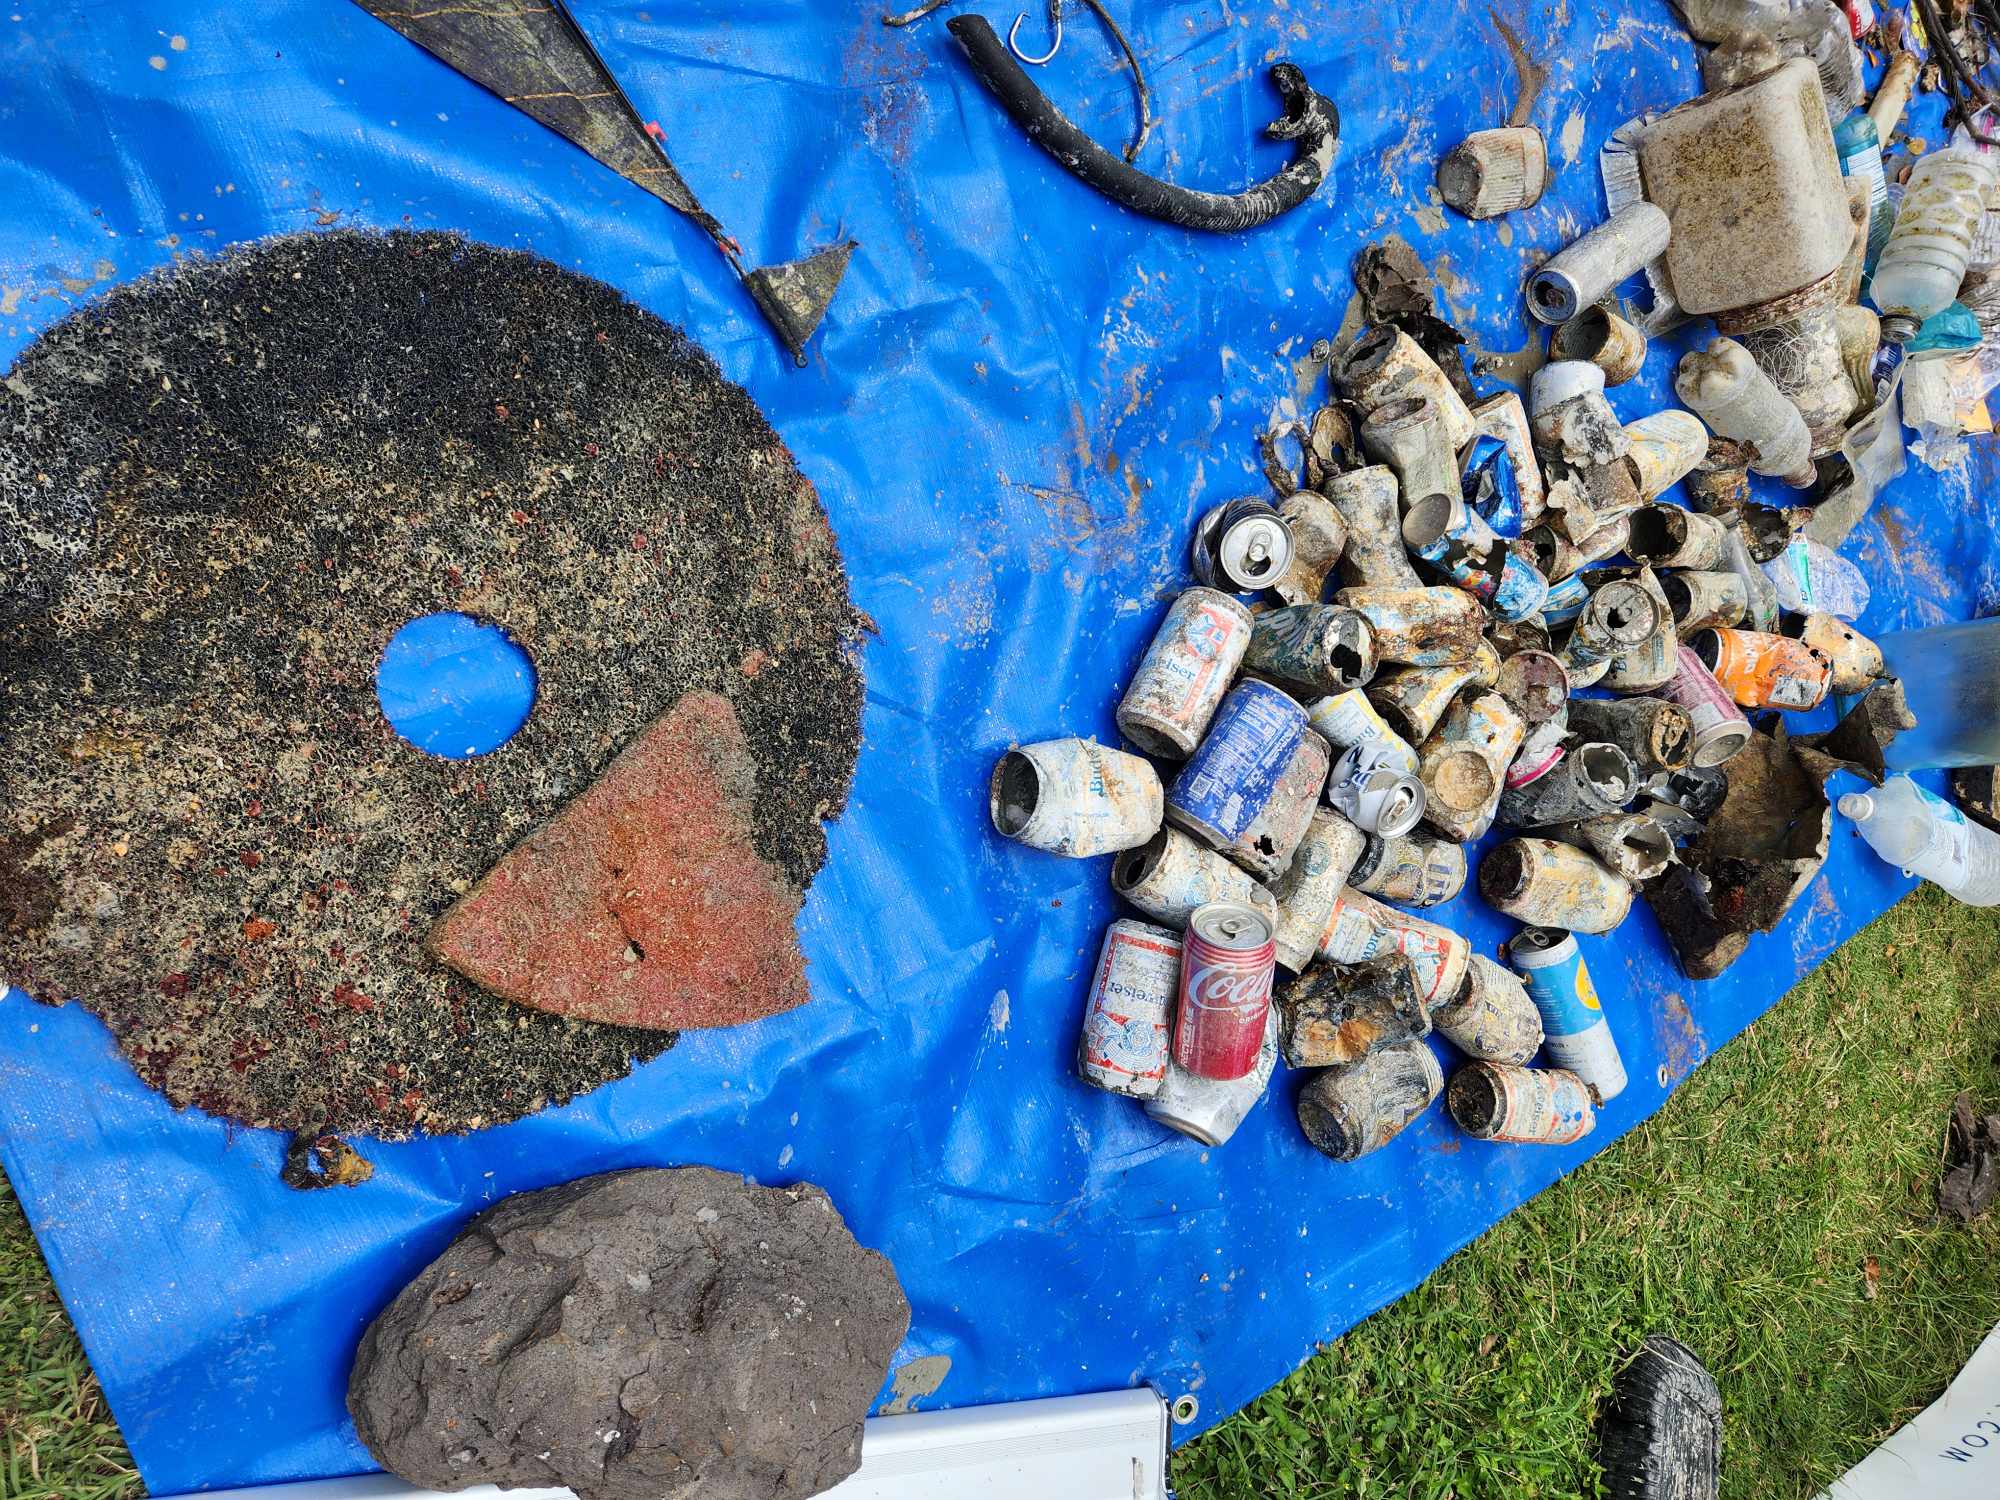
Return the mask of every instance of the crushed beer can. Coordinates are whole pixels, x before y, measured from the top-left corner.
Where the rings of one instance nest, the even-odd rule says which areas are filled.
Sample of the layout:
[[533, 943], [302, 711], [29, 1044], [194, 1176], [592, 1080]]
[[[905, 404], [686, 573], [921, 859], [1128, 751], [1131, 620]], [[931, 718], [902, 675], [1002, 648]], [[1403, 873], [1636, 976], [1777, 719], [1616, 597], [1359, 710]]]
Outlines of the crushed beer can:
[[1325, 788], [1325, 802], [1362, 831], [1387, 837], [1408, 832], [1423, 817], [1427, 795], [1421, 778], [1401, 769], [1402, 760], [1396, 748], [1382, 741], [1367, 741], [1347, 749], [1333, 768]]
[[1003, 835], [1046, 852], [1080, 858], [1135, 847], [1146, 842], [1160, 826], [1163, 809], [1158, 775], [1145, 759], [1075, 737], [1015, 747], [1004, 754], [994, 769], [989, 791], [989, 813], [994, 826]]
[[1367, 696], [1405, 742], [1414, 746], [1427, 738], [1458, 694], [1480, 674], [1476, 659], [1447, 666], [1398, 668], [1381, 674], [1368, 688]]
[[1474, 953], [1470, 958], [1464, 982], [1455, 996], [1432, 1011], [1433, 1028], [1461, 1051], [1474, 1058], [1505, 1063], [1526, 1064], [1543, 1045], [1544, 1033], [1540, 1013], [1518, 977], [1485, 955]]
[[1165, 1077], [1170, 1049], [1170, 1020], [1177, 1000], [1182, 958], [1182, 941], [1178, 933], [1131, 919], [1118, 919], [1107, 930], [1086, 1003], [1077, 1056], [1078, 1076], [1098, 1089], [1144, 1100], [1156, 1096]]
[[1746, 617], [1749, 605], [1747, 589], [1742, 578], [1729, 571], [1680, 571], [1663, 576], [1661, 582], [1674, 616], [1676, 633], [1684, 639], [1701, 629], [1713, 626], [1733, 627], [1741, 624]]
[[1278, 1060], [1278, 1022], [1275, 1013], [1268, 1014], [1264, 1035], [1251, 1072], [1235, 1080], [1213, 1080], [1183, 1069], [1171, 1060], [1158, 1094], [1144, 1103], [1145, 1112], [1154, 1121], [1212, 1148], [1228, 1142], [1265, 1092]]
[[1393, 324], [1372, 326], [1355, 340], [1342, 363], [1338, 378], [1341, 389], [1365, 417], [1398, 400], [1421, 398], [1431, 401], [1440, 415], [1448, 442], [1454, 451], [1474, 440], [1473, 416], [1443, 370], [1409, 333]]
[[1432, 1024], [1420, 997], [1411, 961], [1400, 953], [1390, 953], [1358, 965], [1319, 964], [1295, 979], [1276, 997], [1280, 1020], [1281, 1057], [1294, 1068], [1333, 1067], [1355, 1062], [1386, 1045], [1428, 1035]]
[[1882, 653], [1875, 644], [1836, 616], [1825, 613], [1808, 613], [1798, 622], [1797, 638], [1827, 658], [1831, 671], [1831, 691], [1843, 696], [1863, 693], [1877, 679], [1888, 675]]
[[1250, 905], [1275, 918], [1277, 909], [1273, 891], [1248, 872], [1218, 853], [1199, 844], [1175, 828], [1163, 827], [1144, 845], [1119, 853], [1112, 864], [1112, 887], [1121, 897], [1157, 922], [1176, 930], [1183, 928], [1195, 910], [1212, 902], [1229, 901]]
[[1414, 831], [1390, 837], [1363, 835], [1365, 841], [1344, 882], [1360, 892], [1399, 906], [1425, 908], [1451, 900], [1463, 889], [1468, 873], [1468, 860], [1463, 844]]
[[1645, 812], [1620, 812], [1550, 828], [1549, 836], [1589, 852], [1605, 870], [1635, 885], [1662, 875], [1675, 856], [1675, 845], [1667, 829]]
[[1505, 441], [1491, 434], [1476, 435], [1464, 451], [1461, 469], [1461, 490], [1465, 504], [1500, 537], [1519, 537], [1524, 526], [1524, 510], [1514, 454]]
[[1294, 545], [1290, 530], [1275, 508], [1259, 498], [1243, 498], [1212, 508], [1197, 521], [1190, 559], [1193, 573], [1202, 584], [1236, 593], [1255, 593], [1275, 584], [1290, 566]]
[[1260, 681], [1244, 680], [1229, 691], [1215, 715], [1208, 734], [1187, 762], [1165, 795], [1164, 818], [1201, 842], [1224, 852], [1253, 824], [1271, 802], [1307, 730], [1305, 710], [1282, 690]]
[[1373, 629], [1365, 617], [1349, 609], [1316, 603], [1280, 607], [1257, 616], [1243, 662], [1246, 669], [1311, 697], [1336, 694], [1367, 683], [1374, 675], [1377, 658]]
[[1479, 886], [1482, 898], [1496, 911], [1533, 926], [1557, 927], [1598, 935], [1616, 928], [1630, 911], [1635, 892], [1631, 884], [1599, 863], [1592, 853], [1552, 838], [1518, 837], [1498, 845], [1486, 853], [1480, 865]]
[[1297, 1114], [1305, 1138], [1324, 1155], [1339, 1161], [1353, 1161], [1383, 1147], [1431, 1106], [1443, 1089], [1442, 1071], [1430, 1047], [1419, 1039], [1383, 1047], [1356, 1063], [1320, 1072], [1307, 1083], [1298, 1097]]
[[1533, 926], [1525, 928], [1509, 944], [1508, 956], [1541, 1014], [1545, 1033], [1544, 1051], [1553, 1064], [1578, 1076], [1600, 1105], [1618, 1096], [1627, 1085], [1626, 1072], [1592, 980], [1572, 933]]
[[1355, 688], [1315, 700], [1308, 709], [1310, 727], [1324, 737], [1334, 749], [1344, 752], [1364, 743], [1376, 742], [1388, 747], [1395, 757], [1398, 768], [1411, 775], [1418, 770], [1418, 758], [1414, 749], [1397, 732], [1361, 689]]
[[1286, 871], [1309, 824], [1328, 779], [1332, 755], [1326, 741], [1308, 727], [1260, 813], [1222, 853], [1263, 881], [1273, 880]]
[[1142, 659], [1116, 712], [1120, 730], [1146, 753], [1164, 759], [1181, 760], [1192, 754], [1205, 734], [1248, 649], [1253, 633], [1252, 615], [1238, 600], [1210, 587], [1185, 589], [1176, 599]]
[[1294, 973], [1302, 972], [1310, 965], [1342, 891], [1369, 837], [1337, 812], [1324, 808], [1315, 812], [1288, 869], [1271, 888], [1276, 901], [1274, 940], [1277, 964]]
[[1569, 685], [1566, 672], [1555, 656], [1542, 648], [1517, 649], [1505, 656], [1495, 677], [1494, 688], [1530, 727], [1564, 715], [1569, 698]]
[[1572, 571], [1568, 576], [1550, 584], [1541, 612], [1543, 620], [1551, 626], [1573, 621], [1580, 616], [1589, 602], [1590, 594], [1580, 575]]
[[1628, 555], [1636, 562], [1656, 567], [1705, 572], [1721, 565], [1728, 529], [1717, 517], [1669, 503], [1655, 501], [1640, 507], [1630, 518], [1630, 535], [1627, 545]]
[[1399, 484], [1394, 471], [1378, 463], [1335, 476], [1326, 484], [1326, 495], [1348, 526], [1347, 541], [1338, 565], [1339, 577], [1345, 585], [1411, 589], [1423, 585], [1404, 546], [1398, 509]]
[[1183, 938], [1172, 1055], [1180, 1069], [1208, 1078], [1231, 1081], [1253, 1071], [1270, 1006], [1275, 958], [1274, 923], [1251, 906], [1220, 901], [1201, 908], [1191, 916]]
[[1579, 1140], [1594, 1128], [1596, 1111], [1588, 1088], [1574, 1073], [1560, 1068], [1543, 1070], [1489, 1061], [1474, 1061], [1454, 1074], [1447, 1092], [1447, 1110], [1458, 1127], [1473, 1138], [1501, 1143], [1563, 1145]]
[[1444, 927], [1382, 903], [1349, 887], [1343, 891], [1318, 947], [1320, 956], [1333, 963], [1358, 964], [1392, 951], [1408, 956], [1414, 967], [1423, 1004], [1431, 1008], [1459, 991], [1471, 953], [1468, 940]]
[[1270, 591], [1285, 606], [1320, 603], [1327, 581], [1346, 545], [1348, 525], [1330, 501], [1308, 490], [1302, 490], [1282, 501], [1277, 510], [1293, 539], [1293, 554], [1288, 566], [1271, 586]]
[[1567, 750], [1553, 768], [1529, 782], [1509, 789], [1501, 798], [1498, 819], [1512, 827], [1533, 829], [1622, 810], [1636, 792], [1637, 780], [1630, 759], [1614, 744], [1587, 741]]
[[1363, 615], [1372, 628], [1377, 661], [1425, 668], [1465, 662], [1474, 656], [1485, 625], [1485, 613], [1478, 600], [1459, 588], [1424, 587], [1415, 589], [1343, 588], [1334, 594], [1334, 603]]

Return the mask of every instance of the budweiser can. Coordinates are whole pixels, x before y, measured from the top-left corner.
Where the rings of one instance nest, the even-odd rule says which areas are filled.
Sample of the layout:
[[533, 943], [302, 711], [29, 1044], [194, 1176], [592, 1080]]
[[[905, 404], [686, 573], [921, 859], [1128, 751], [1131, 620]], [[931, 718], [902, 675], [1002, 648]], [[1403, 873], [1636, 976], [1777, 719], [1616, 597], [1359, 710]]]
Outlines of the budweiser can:
[[1183, 945], [1173, 1052], [1174, 1061], [1186, 1071], [1219, 1081], [1239, 1078], [1254, 1070], [1270, 1007], [1275, 958], [1274, 925], [1269, 919], [1248, 905], [1218, 901], [1198, 910], [1190, 918]]
[[1825, 700], [1831, 684], [1832, 669], [1826, 655], [1801, 641], [1770, 633], [1712, 627], [1696, 633], [1688, 644], [1736, 704], [1749, 708], [1765, 707], [1798, 711], [1813, 709]]
[[1464, 982], [1457, 996], [1432, 1012], [1435, 1030], [1472, 1058], [1516, 1064], [1526, 1064], [1543, 1045], [1544, 1032], [1540, 1014], [1519, 978], [1484, 955], [1472, 953]]
[[1447, 1095], [1447, 1108], [1458, 1127], [1478, 1139], [1514, 1144], [1569, 1144], [1589, 1133], [1595, 1125], [1595, 1112], [1589, 1090], [1574, 1073], [1561, 1069], [1541, 1070], [1487, 1061], [1475, 1061], [1453, 1075]]
[[1278, 904], [1274, 937], [1277, 962], [1292, 973], [1302, 972], [1310, 963], [1347, 879], [1361, 853], [1366, 835], [1336, 812], [1323, 808], [1315, 813], [1286, 873], [1271, 888]]
[[1593, 982], [1572, 933], [1541, 927], [1526, 927], [1509, 944], [1509, 956], [1542, 1017], [1545, 1034], [1544, 1049], [1551, 1063], [1578, 1076], [1600, 1105], [1619, 1095], [1627, 1085], [1627, 1076]]
[[1288, 526], [1273, 506], [1260, 499], [1244, 497], [1211, 509], [1198, 520], [1191, 550], [1191, 568], [1200, 583], [1238, 593], [1253, 593], [1273, 585], [1290, 567], [1294, 546]]
[[992, 773], [988, 812], [997, 831], [1032, 847], [1067, 857], [1083, 858], [1144, 844], [1161, 825], [1162, 797], [1158, 776], [1149, 761], [1075, 737], [1016, 747], [1003, 755]]
[[1199, 745], [1245, 654], [1254, 628], [1251, 614], [1239, 601], [1213, 588], [1188, 588], [1178, 596], [1146, 652], [1116, 712], [1120, 730], [1146, 753], [1165, 759], [1185, 759]]
[[1469, 870], [1465, 849], [1462, 844], [1416, 832], [1388, 837], [1366, 836], [1366, 843], [1345, 880], [1355, 890], [1401, 906], [1424, 908], [1450, 900], [1462, 890]]
[[1210, 847], [1225, 851], [1266, 811], [1306, 732], [1306, 711], [1283, 691], [1263, 682], [1248, 680], [1238, 683], [1225, 697], [1207, 736], [1186, 763], [1166, 795], [1164, 817]]
[[1251, 874], [1173, 828], [1164, 827], [1144, 845], [1118, 854], [1112, 865], [1112, 885], [1119, 895], [1157, 922], [1177, 930], [1183, 928], [1196, 908], [1218, 901], [1233, 901], [1254, 906], [1270, 915], [1275, 913], [1274, 894]]
[[1372, 628], [1366, 619], [1352, 610], [1315, 603], [1272, 609], [1256, 617], [1245, 663], [1247, 670], [1314, 695], [1337, 693], [1368, 681], [1375, 673], [1375, 648]]
[[1306, 730], [1263, 810], [1224, 852], [1229, 859], [1263, 880], [1273, 880], [1289, 868], [1296, 850], [1318, 805], [1330, 771], [1331, 753], [1325, 740], [1311, 729]]
[[1149, 1118], [1211, 1147], [1226, 1143], [1264, 1093], [1277, 1063], [1279, 1026], [1275, 1012], [1269, 1016], [1253, 1070], [1239, 1080], [1214, 1080], [1186, 1071], [1170, 1060], [1166, 1077], [1157, 1095], [1143, 1105]]
[[1387, 837], [1408, 832], [1421, 818], [1425, 809], [1426, 791], [1421, 779], [1400, 769], [1400, 758], [1393, 748], [1380, 742], [1366, 742], [1350, 748], [1334, 767], [1326, 785], [1326, 802], [1363, 831]]
[[1104, 939], [1087, 1002], [1077, 1056], [1078, 1075], [1086, 1082], [1105, 1091], [1143, 1099], [1156, 1096], [1165, 1077], [1169, 1053], [1169, 1017], [1176, 998], [1183, 943], [1178, 933], [1128, 918], [1112, 922]]
[[1512, 839], [1491, 849], [1482, 860], [1479, 876], [1480, 895], [1492, 909], [1526, 923], [1597, 935], [1617, 927], [1629, 912], [1635, 892], [1629, 882], [1603, 867], [1590, 852], [1549, 838], [1525, 837]]
[[1384, 1146], [1426, 1110], [1442, 1092], [1443, 1078], [1436, 1056], [1422, 1040], [1410, 1040], [1383, 1047], [1355, 1063], [1318, 1072], [1300, 1093], [1296, 1111], [1304, 1134], [1316, 1149], [1335, 1160], [1352, 1161]]
[[1693, 649], [1684, 643], [1678, 650], [1675, 676], [1658, 691], [1659, 696], [1681, 707], [1688, 714], [1693, 730], [1692, 765], [1702, 768], [1719, 766], [1748, 744], [1753, 731], [1741, 709]]
[[1343, 752], [1363, 743], [1374, 742], [1387, 747], [1394, 755], [1400, 770], [1415, 775], [1419, 763], [1415, 750], [1393, 729], [1361, 688], [1353, 688], [1339, 694], [1320, 698], [1309, 706], [1309, 721], [1312, 728], [1326, 739], [1332, 747]]
[[1319, 943], [1320, 956], [1335, 963], [1357, 964], [1392, 951], [1404, 953], [1413, 963], [1423, 1005], [1433, 1007], [1456, 994], [1464, 978], [1471, 951], [1467, 940], [1442, 926], [1383, 904], [1350, 888], [1343, 891]]

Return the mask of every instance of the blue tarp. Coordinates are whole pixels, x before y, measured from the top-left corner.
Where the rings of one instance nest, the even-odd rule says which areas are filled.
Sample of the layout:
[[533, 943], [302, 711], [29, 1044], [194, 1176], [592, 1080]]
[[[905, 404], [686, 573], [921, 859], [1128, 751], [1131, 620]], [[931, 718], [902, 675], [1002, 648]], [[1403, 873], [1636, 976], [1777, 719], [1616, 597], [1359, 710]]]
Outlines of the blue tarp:
[[[1659, 1106], [1670, 1088], [1907, 886], [1845, 832], [1794, 913], [1717, 983], [1682, 981], [1643, 910], [1612, 938], [1583, 941], [1634, 1082], [1582, 1144], [1553, 1150], [1469, 1143], [1436, 1110], [1376, 1157], [1344, 1167], [1314, 1155], [1297, 1132], [1287, 1074], [1226, 1148], [1206, 1151], [1072, 1080], [1069, 1062], [1090, 962], [1113, 908], [1103, 862], [1064, 862], [997, 839], [984, 815], [989, 766], [1010, 741], [1114, 731], [1110, 710], [1182, 570], [1191, 519], [1216, 500], [1261, 491], [1254, 435], [1312, 401], [1294, 362], [1349, 320], [1351, 258], [1370, 237], [1403, 234], [1439, 269], [1452, 316], [1492, 356], [1528, 346], [1517, 290], [1525, 267], [1602, 215], [1595, 149], [1628, 116], [1691, 96], [1699, 70], [1664, 3], [1500, 6], [1553, 70], [1534, 116], [1550, 137], [1555, 183], [1541, 206], [1500, 223], [1467, 224], [1429, 197], [1439, 150], [1508, 113], [1516, 81], [1484, 3], [1156, 3], [1118, 7], [1151, 68], [1161, 122], [1145, 165], [1188, 184], [1232, 189], [1286, 158], [1253, 134], [1277, 109], [1265, 65], [1289, 57], [1341, 105], [1346, 134], [1332, 187], [1275, 226], [1233, 239], [1189, 235], [1111, 208], [1023, 141], [972, 79], [937, 19], [892, 32], [867, 7], [698, 0], [580, 0], [578, 16], [752, 261], [776, 261], [847, 232], [863, 244], [805, 371], [791, 369], [696, 229], [341, 0], [17, 0], [0, 36], [0, 332], [8, 356], [98, 291], [189, 255], [319, 225], [450, 228], [577, 266], [694, 333], [759, 400], [822, 493], [877, 640], [868, 648], [865, 741], [852, 799], [802, 918], [814, 1003], [757, 1025], [705, 1035], [568, 1107], [468, 1138], [365, 1148], [379, 1170], [365, 1188], [300, 1195], [278, 1184], [279, 1139], [168, 1107], [138, 1082], [87, 1012], [0, 1001], [0, 1149], [145, 1480], [156, 1493], [367, 1469], [341, 1405], [347, 1363], [362, 1325], [481, 1206], [509, 1193], [619, 1166], [694, 1163], [825, 1185], [861, 1239], [892, 1257], [915, 1308], [901, 1362], [941, 1354], [950, 1367], [925, 1407], [1156, 1383], [1218, 1420]], [[1967, 474], [1905, 477], [1850, 544], [1876, 585], [1868, 629], [1966, 617], [1997, 594], [1986, 451]], [[1130, 93], [1104, 38], [1080, 18], [1043, 82], [1107, 143], [1127, 138]], [[1666, 350], [1611, 397], [1628, 419], [1668, 403]], [[1440, 914], [1491, 952], [1508, 926], [1465, 898]]]

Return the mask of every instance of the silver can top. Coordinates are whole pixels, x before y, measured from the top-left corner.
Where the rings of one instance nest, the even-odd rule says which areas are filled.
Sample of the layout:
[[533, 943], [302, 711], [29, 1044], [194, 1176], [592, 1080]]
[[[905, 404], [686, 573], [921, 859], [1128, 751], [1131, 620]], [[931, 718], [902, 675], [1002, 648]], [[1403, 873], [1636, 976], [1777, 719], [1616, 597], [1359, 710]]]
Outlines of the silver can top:
[[1275, 930], [1271, 921], [1251, 906], [1239, 902], [1219, 901], [1209, 903], [1197, 909], [1189, 919], [1189, 931], [1211, 945], [1229, 951], [1249, 952], [1260, 948], [1273, 940]]
[[1215, 542], [1216, 567], [1235, 586], [1245, 592], [1262, 589], [1274, 582], [1289, 567], [1293, 552], [1293, 538], [1283, 520], [1275, 514], [1251, 514], [1240, 518], [1223, 530]]
[[1508, 955], [1518, 967], [1540, 967], [1560, 962], [1576, 947], [1572, 932], [1558, 928], [1532, 925], [1524, 927], [1508, 944]]
[[1426, 808], [1425, 786], [1419, 778], [1407, 774], [1378, 771], [1371, 776], [1371, 790], [1386, 777], [1390, 782], [1375, 820], [1378, 836], [1393, 837], [1409, 832], [1420, 820]]

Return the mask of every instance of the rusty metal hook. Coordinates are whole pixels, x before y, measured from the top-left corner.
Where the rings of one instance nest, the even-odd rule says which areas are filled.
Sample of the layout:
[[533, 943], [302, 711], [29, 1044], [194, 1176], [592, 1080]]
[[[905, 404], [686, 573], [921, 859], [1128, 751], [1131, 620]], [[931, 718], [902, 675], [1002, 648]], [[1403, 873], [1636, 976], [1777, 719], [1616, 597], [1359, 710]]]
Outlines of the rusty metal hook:
[[1063, 0], [1051, 0], [1050, 9], [1052, 36], [1051, 46], [1046, 53], [1038, 57], [1030, 56], [1021, 50], [1016, 37], [1026, 18], [1026, 12], [1019, 13], [1010, 29], [1007, 39], [1008, 47], [1021, 62], [1032, 65], [1042, 65], [1052, 60], [1061, 49], [1063, 34]]

